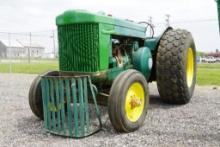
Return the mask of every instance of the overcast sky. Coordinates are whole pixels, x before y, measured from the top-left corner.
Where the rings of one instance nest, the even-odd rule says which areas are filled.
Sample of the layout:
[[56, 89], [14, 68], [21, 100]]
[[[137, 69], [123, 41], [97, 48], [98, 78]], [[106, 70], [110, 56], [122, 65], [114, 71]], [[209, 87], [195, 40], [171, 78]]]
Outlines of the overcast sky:
[[[158, 34], [164, 26], [165, 18], [165, 14], [170, 14], [171, 16], [170, 20], [172, 25], [176, 28], [183, 28], [189, 30], [193, 35], [197, 46], [197, 50], [206, 51], [210, 51], [220, 47], [220, 41], [218, 29], [217, 14], [216, 4], [214, 0], [0, 0], [0, 32], [32, 32], [45, 31], [49, 30], [56, 29], [55, 22], [55, 17], [59, 14], [66, 10], [71, 9], [85, 9], [94, 12], [103, 11], [117, 17], [124, 19], [131, 19], [137, 21], [149, 20], [149, 16], [153, 16], [153, 21], [156, 25], [155, 29]], [[203, 20], [210, 20], [208, 21], [201, 21]]]

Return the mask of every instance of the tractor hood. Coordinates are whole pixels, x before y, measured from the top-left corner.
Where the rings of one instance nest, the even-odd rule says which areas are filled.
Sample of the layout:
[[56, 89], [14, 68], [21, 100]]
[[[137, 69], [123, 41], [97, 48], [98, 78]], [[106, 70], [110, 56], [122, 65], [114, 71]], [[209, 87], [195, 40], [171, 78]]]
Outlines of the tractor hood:
[[56, 24], [57, 26], [80, 23], [100, 23], [112, 25], [125, 28], [134, 30], [145, 33], [146, 29], [145, 26], [142, 25], [131, 21], [127, 20], [120, 19], [105, 15], [93, 13], [83, 10], [70, 10], [66, 11], [62, 14], [56, 17]]

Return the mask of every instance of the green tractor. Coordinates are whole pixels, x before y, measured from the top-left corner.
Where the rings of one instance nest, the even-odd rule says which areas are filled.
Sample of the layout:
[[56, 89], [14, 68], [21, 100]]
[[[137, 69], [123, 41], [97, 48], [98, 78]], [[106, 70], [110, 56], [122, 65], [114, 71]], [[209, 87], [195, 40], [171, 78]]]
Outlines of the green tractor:
[[[90, 126], [92, 124], [90, 114], [92, 110], [90, 107], [91, 104], [95, 105], [94, 110], [101, 128], [102, 124], [98, 105], [104, 105], [108, 107], [108, 114], [111, 122], [115, 130], [121, 132], [131, 132], [137, 130], [143, 123], [146, 116], [149, 103], [149, 96], [148, 83], [156, 80], [159, 93], [162, 100], [167, 103], [174, 104], [185, 104], [189, 102], [193, 94], [196, 81], [196, 50], [193, 38], [190, 32], [178, 29], [168, 28], [159, 36], [155, 37], [154, 36], [146, 37], [146, 32], [147, 28], [145, 24], [114, 18], [110, 16], [102, 14], [95, 14], [81, 10], [76, 10], [72, 11], [67, 11], [57, 17], [56, 22], [58, 29], [59, 53], [59, 71], [51, 71], [38, 76], [33, 82], [30, 88], [29, 95], [29, 101], [31, 109], [35, 115], [44, 121], [44, 126], [48, 131], [59, 135], [63, 135], [73, 137], [83, 137], [91, 134], [95, 132]], [[151, 24], [145, 23], [149, 26]]]

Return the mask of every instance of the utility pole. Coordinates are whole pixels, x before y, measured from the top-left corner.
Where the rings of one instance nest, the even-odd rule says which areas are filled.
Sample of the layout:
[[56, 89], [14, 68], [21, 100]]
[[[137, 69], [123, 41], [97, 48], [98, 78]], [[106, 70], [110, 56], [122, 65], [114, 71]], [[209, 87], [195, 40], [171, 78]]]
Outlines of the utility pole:
[[29, 35], [30, 39], [30, 44], [28, 48], [28, 63], [30, 63], [30, 59], [31, 53], [30, 52], [31, 48], [32, 36], [31, 31]]
[[169, 27], [170, 27], [170, 17], [172, 17], [168, 14], [164, 15], [166, 16], [165, 22], [166, 20], [166, 26]]
[[[7, 50], [8, 54], [7, 57], [11, 58], [10, 59], [9, 71], [11, 74], [12, 70], [12, 56], [11, 43], [11, 33], [8, 33], [8, 52]], [[8, 55], [9, 55], [9, 56], [8, 57]]]
[[[152, 19], [152, 16], [150, 16], [148, 21], [151, 26], [153, 26], [152, 21], [153, 17]], [[152, 29], [150, 29], [150, 36], [152, 36], [153, 32], [152, 33]]]
[[53, 44], [53, 48], [54, 58], [56, 58], [56, 54], [55, 45], [55, 34], [53, 29], [52, 34]]

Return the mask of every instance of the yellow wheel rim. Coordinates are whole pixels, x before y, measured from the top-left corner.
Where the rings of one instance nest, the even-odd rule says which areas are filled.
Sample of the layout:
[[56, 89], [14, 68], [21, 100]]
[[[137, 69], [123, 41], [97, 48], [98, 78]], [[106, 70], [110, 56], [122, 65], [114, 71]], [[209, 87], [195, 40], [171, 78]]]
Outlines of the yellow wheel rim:
[[125, 111], [127, 119], [132, 122], [136, 122], [140, 117], [143, 112], [145, 103], [145, 93], [143, 87], [140, 83], [136, 82], [129, 87], [129, 88], [126, 95], [125, 106]]
[[187, 55], [187, 64], [186, 71], [187, 83], [188, 87], [191, 87], [193, 81], [194, 71], [194, 57], [192, 48], [188, 48]]

